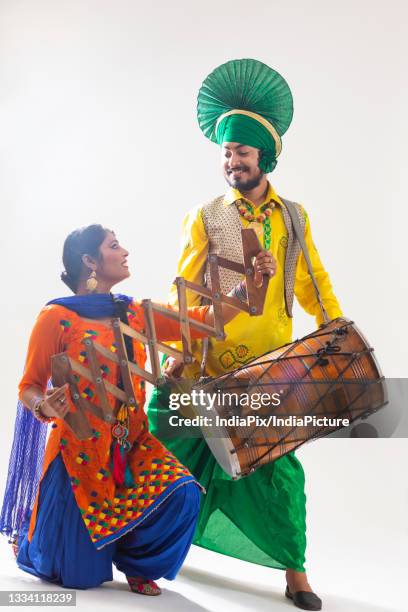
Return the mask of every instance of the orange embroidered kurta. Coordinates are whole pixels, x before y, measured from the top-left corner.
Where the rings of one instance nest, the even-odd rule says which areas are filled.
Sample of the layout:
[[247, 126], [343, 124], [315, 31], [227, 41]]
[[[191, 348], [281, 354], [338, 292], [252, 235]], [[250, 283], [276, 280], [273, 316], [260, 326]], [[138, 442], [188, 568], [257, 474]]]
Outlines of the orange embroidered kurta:
[[[176, 488], [194, 480], [190, 473], [148, 430], [148, 422], [143, 408], [145, 400], [145, 382], [132, 372], [132, 380], [137, 404], [129, 409], [129, 432], [128, 439], [132, 446], [128, 454], [128, 461], [136, 487], [129, 488], [119, 485], [114, 481], [110, 468], [110, 449], [113, 438], [110, 425], [88, 411], [87, 418], [93, 430], [93, 437], [80, 441], [62, 419], [53, 419], [44, 458], [41, 480], [55, 457], [60, 452], [70, 479], [73, 492], [87, 530], [96, 548], [100, 549], [123, 535], [145, 519]], [[30, 339], [24, 375], [19, 386], [20, 399], [25, 389], [33, 385], [40, 387], [44, 391], [51, 374], [51, 356], [64, 351], [71, 357], [87, 366], [84, 338], [94, 339], [112, 352], [116, 352], [113, 330], [98, 320], [84, 320], [74, 312], [62, 306], [54, 304], [44, 307], [37, 318]], [[180, 336], [179, 323], [155, 312], [155, 326], [158, 340], [177, 340]], [[131, 302], [128, 307], [129, 326], [138, 331], [144, 331], [144, 311], [138, 302]], [[102, 378], [116, 385], [118, 381], [119, 365], [98, 355]], [[89, 380], [76, 375], [81, 396], [94, 403], [98, 403], [95, 388]], [[146, 360], [144, 345], [133, 339], [134, 361], [138, 366], [144, 367]], [[189, 308], [189, 316], [203, 323], [208, 307]], [[30, 542], [35, 528], [39, 495], [38, 491], [30, 522], [28, 537]], [[115, 406], [117, 400], [108, 392], [109, 401]], [[191, 329], [192, 337], [201, 337], [201, 333]], [[73, 403], [69, 400], [71, 409], [75, 410]]]

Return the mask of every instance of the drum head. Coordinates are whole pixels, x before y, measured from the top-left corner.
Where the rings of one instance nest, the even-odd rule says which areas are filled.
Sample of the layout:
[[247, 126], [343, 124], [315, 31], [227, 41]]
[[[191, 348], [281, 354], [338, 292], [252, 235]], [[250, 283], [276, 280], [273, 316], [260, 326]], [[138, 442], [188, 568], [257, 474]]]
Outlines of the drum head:
[[[205, 435], [206, 442], [221, 468], [230, 476], [234, 479], [241, 477], [241, 468], [233, 445], [230, 438], [209, 437], [203, 427], [203, 432]], [[216, 434], [220, 436], [220, 433]]]
[[200, 416], [207, 417], [211, 425], [200, 425], [204, 437], [207, 444], [221, 468], [233, 479], [238, 479], [241, 475], [241, 467], [234, 447], [228, 432], [226, 428], [217, 424], [217, 411], [213, 408], [209, 409], [207, 405], [200, 404], [193, 407], [195, 413]]

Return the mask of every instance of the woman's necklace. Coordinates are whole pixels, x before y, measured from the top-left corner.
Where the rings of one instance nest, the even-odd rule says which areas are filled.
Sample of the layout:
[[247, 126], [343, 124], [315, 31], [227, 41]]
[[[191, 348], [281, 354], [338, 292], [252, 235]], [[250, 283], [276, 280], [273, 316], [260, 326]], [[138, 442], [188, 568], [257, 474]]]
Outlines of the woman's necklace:
[[271, 229], [270, 218], [275, 204], [267, 203], [261, 207], [261, 213], [255, 216], [253, 208], [249, 203], [242, 199], [238, 204], [238, 211], [243, 218], [250, 222], [256, 221], [262, 224], [263, 228], [263, 248], [269, 251], [271, 242]]

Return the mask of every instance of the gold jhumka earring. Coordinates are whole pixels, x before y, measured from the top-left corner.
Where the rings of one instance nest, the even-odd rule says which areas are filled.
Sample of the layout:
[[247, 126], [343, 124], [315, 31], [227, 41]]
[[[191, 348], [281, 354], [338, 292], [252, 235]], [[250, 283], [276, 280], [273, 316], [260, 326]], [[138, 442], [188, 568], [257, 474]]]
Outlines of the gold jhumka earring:
[[86, 287], [88, 292], [91, 293], [95, 291], [98, 285], [98, 282], [96, 278], [96, 272], [97, 271], [93, 270], [88, 278], [86, 282]]

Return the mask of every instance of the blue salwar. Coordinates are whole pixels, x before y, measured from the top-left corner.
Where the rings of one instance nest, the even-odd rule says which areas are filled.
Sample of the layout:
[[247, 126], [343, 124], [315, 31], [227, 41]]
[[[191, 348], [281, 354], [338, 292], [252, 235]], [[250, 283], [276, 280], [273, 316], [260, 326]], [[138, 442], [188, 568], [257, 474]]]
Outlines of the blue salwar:
[[36, 523], [31, 542], [27, 539], [30, 515], [24, 522], [19, 535], [17, 564], [23, 570], [45, 580], [70, 588], [85, 589], [97, 586], [104, 582], [113, 580], [112, 563], [120, 571], [130, 576], [140, 576], [153, 580], [163, 577], [170, 581], [175, 578], [189, 550], [195, 530], [200, 504], [200, 492], [196, 482], [190, 482], [177, 488], [137, 527], [100, 550], [96, 549], [90, 538], [75, 500], [67, 472], [59, 453], [49, 466], [41, 482]]

